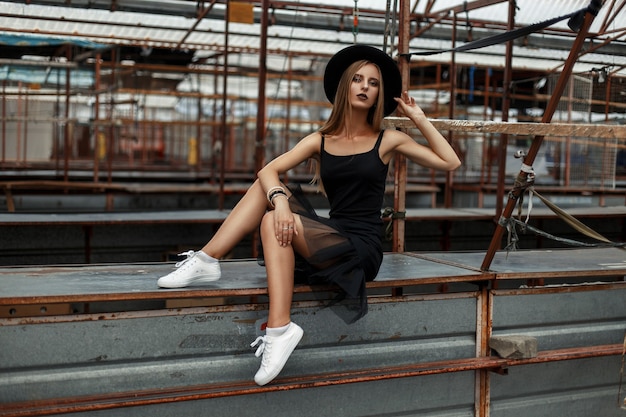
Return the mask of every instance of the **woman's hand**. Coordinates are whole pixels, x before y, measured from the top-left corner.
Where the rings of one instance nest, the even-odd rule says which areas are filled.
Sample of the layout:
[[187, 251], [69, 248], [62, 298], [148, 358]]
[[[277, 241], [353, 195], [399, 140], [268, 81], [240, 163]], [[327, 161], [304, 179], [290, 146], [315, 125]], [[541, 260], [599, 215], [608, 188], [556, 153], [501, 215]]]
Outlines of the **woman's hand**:
[[402, 113], [414, 121], [419, 118], [424, 118], [426, 117], [424, 112], [416, 103], [414, 98], [409, 96], [408, 91], [404, 91], [400, 98], [393, 98], [398, 104]]
[[459, 167], [461, 162], [453, 149], [448, 142], [432, 124], [425, 115], [424, 111], [416, 104], [414, 98], [409, 96], [408, 91], [404, 91], [400, 98], [395, 98], [401, 112], [403, 112], [415, 125], [427, 142], [429, 146], [423, 146], [414, 141], [414, 139], [398, 131], [391, 131], [389, 135], [397, 140], [394, 149], [404, 155], [412, 161], [428, 168], [450, 171]]
[[297, 235], [298, 233], [295, 227], [295, 221], [294, 216], [289, 207], [288, 199], [283, 196], [279, 196], [274, 199], [274, 223], [275, 235], [281, 246], [285, 247], [291, 244], [294, 234]]

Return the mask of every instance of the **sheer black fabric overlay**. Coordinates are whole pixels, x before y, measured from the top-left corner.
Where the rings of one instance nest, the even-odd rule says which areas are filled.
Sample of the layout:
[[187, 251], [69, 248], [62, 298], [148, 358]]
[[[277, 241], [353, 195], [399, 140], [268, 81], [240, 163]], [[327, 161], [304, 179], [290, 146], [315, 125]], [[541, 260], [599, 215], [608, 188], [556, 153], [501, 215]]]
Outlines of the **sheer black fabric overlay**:
[[[326, 308], [330, 308], [347, 323], [355, 322], [367, 313], [367, 295], [365, 283], [374, 279], [382, 261], [382, 249], [377, 248], [377, 241], [363, 241], [343, 229], [340, 223], [331, 219], [318, 216], [298, 185], [288, 187], [291, 212], [299, 215], [302, 221], [307, 249], [306, 253], [296, 253], [296, 265], [294, 273], [294, 284], [334, 286], [338, 288], [336, 297], [328, 302], [327, 293], [320, 292], [320, 298], [325, 297]], [[262, 248], [259, 244], [259, 264], [264, 266]]]

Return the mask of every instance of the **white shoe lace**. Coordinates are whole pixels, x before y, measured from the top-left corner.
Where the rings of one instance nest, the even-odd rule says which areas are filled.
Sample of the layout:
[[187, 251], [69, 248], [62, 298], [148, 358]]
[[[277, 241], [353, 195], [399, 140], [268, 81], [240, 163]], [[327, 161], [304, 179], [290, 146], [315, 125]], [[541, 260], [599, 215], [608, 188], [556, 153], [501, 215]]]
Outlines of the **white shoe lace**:
[[176, 263], [174, 267], [178, 268], [182, 266], [193, 258], [195, 254], [195, 251], [191, 250], [189, 250], [189, 251], [177, 254], [179, 255], [177, 256], [187, 256], [187, 258], [183, 260]]
[[[266, 362], [267, 357], [269, 357], [270, 348], [271, 346], [270, 340], [267, 336], [260, 336], [249, 346], [254, 347], [258, 344], [260, 344], [255, 353], [255, 357], [263, 356], [262, 364]], [[268, 355], [263, 355], [267, 351]]]

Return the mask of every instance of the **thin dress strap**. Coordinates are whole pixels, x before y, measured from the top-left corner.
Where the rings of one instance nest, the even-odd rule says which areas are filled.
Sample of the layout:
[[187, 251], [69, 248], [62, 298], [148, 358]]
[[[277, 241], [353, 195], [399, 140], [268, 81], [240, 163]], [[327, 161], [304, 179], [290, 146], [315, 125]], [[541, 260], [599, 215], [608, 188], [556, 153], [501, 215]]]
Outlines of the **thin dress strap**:
[[[376, 150], [378, 150], [382, 141], [383, 135], [385, 131], [384, 129], [382, 130], [381, 130], [374, 148]], [[322, 142], [323, 144], [323, 141]]]

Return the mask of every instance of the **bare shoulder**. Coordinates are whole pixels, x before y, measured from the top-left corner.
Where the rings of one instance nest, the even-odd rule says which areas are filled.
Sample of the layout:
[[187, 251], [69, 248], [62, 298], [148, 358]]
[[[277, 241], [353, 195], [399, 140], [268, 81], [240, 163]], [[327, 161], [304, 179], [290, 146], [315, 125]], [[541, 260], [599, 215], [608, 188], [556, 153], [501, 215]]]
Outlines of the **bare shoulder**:
[[321, 138], [322, 136], [320, 132], [313, 132], [300, 140], [296, 146], [296, 148], [299, 148], [305, 151], [311, 155], [315, 154], [319, 154], [321, 146]]
[[381, 153], [386, 154], [392, 152], [398, 148], [402, 144], [412, 140], [410, 136], [403, 132], [398, 130], [392, 129], [386, 129], [383, 136], [383, 140], [381, 144]]

